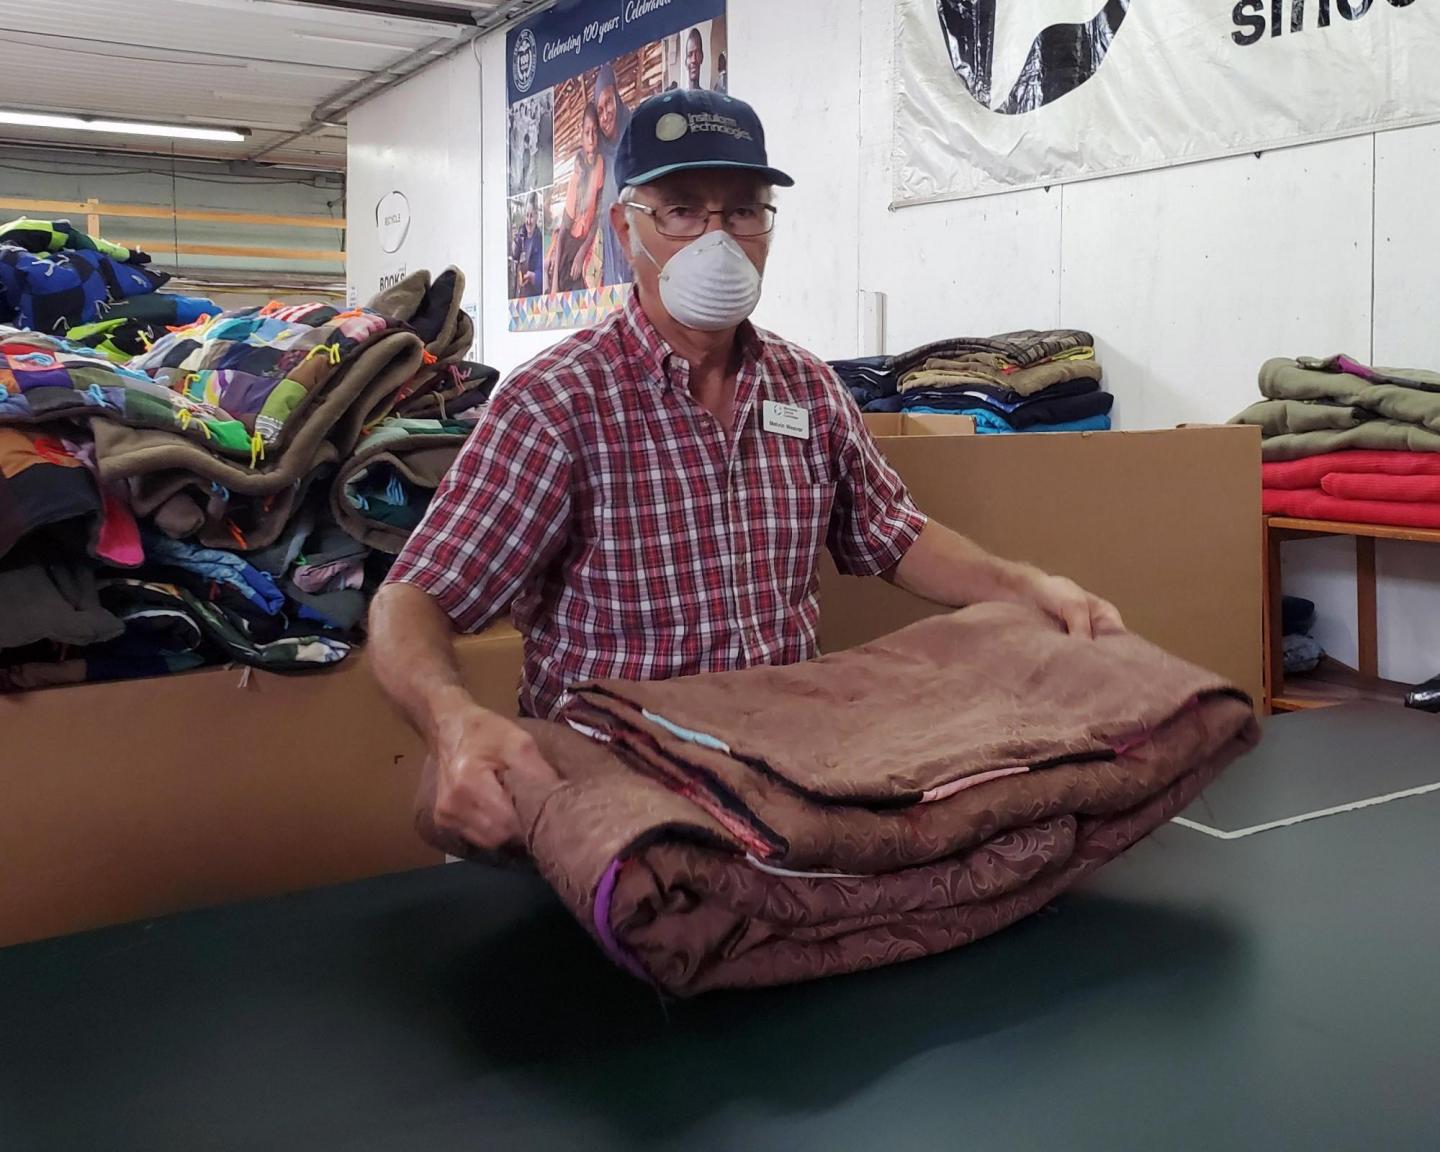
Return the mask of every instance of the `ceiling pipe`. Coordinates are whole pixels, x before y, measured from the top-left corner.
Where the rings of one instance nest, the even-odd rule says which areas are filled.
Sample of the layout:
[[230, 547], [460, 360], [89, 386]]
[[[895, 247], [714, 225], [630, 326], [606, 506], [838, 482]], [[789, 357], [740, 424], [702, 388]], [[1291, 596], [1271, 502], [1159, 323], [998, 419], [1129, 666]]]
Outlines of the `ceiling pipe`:
[[327, 8], [391, 18], [421, 20], [432, 23], [453, 24], [467, 28], [472, 27], [478, 22], [472, 8], [438, 3], [410, 2], [406, 0], [286, 0], [298, 6]]
[[[334, 93], [312, 111], [309, 124], [246, 156], [244, 161], [252, 163], [347, 116], [349, 112], [461, 51], [483, 36], [495, 31], [519, 16], [537, 13], [552, 6], [556, 0], [508, 0], [504, 4], [477, 20], [477, 27], [460, 38], [441, 38], [426, 45]], [[386, 76], [390, 77], [368, 91], [360, 91]]]

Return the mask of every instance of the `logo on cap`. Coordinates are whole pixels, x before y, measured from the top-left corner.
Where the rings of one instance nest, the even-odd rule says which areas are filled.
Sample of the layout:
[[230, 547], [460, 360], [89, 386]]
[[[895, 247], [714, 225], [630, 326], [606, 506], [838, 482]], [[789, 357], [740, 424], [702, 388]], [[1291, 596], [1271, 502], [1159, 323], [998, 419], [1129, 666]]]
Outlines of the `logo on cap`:
[[686, 134], [689, 126], [685, 116], [678, 113], [667, 113], [657, 121], [655, 131], [657, 139], [666, 142], [672, 142], [678, 140]]
[[519, 33], [514, 47], [512, 60], [513, 80], [516, 89], [522, 93], [529, 91], [535, 78], [537, 63], [537, 46], [535, 38], [531, 30], [527, 28]]

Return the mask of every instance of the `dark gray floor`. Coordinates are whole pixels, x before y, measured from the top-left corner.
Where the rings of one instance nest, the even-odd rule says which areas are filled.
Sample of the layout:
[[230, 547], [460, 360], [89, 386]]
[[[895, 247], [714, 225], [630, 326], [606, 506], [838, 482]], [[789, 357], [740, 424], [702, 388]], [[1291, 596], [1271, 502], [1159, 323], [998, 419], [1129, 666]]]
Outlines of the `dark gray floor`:
[[1188, 818], [1225, 832], [1237, 830], [1440, 782], [1440, 717], [1383, 704], [1364, 704], [1278, 719], [1273, 733], [1287, 737], [1227, 772], [1187, 814]]
[[[666, 1005], [608, 964], [534, 877], [456, 866], [0, 951], [0, 1146], [7, 1152], [145, 1149], [884, 1149], [1440, 1149], [1440, 868], [1440, 793], [1228, 842], [1171, 825], [1053, 908], [991, 940], [939, 958], [805, 986]], [[1278, 720], [1265, 747], [1232, 775], [1267, 796], [1271, 775], [1287, 780], [1288, 808], [1322, 807], [1308, 787], [1349, 756], [1342, 717]], [[1362, 769], [1435, 754], [1430, 730], [1352, 717], [1372, 732]]]

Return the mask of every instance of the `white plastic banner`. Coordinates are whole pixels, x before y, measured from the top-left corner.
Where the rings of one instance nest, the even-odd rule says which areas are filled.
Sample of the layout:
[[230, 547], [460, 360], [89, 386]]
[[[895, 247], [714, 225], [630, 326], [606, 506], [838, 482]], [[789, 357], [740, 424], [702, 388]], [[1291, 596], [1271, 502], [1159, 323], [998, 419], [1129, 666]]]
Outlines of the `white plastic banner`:
[[899, 205], [968, 197], [1158, 167], [1440, 120], [1440, 0], [897, 0], [895, 60], [894, 202]]

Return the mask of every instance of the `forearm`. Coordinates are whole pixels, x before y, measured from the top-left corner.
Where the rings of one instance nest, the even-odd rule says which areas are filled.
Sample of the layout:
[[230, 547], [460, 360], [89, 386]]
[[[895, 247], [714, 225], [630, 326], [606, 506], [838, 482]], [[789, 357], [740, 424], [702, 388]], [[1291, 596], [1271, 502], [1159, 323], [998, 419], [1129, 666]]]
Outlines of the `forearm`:
[[457, 705], [472, 702], [456, 661], [451, 624], [441, 607], [420, 588], [402, 583], [384, 586], [375, 598], [371, 609], [368, 651], [373, 673], [387, 697], [402, 713], [416, 732], [433, 745], [441, 716]]
[[1035, 583], [1043, 574], [1031, 566], [1002, 559], [931, 519], [897, 566], [886, 576], [897, 586], [933, 602], [956, 608], [983, 602], [1022, 602], [1029, 598]]

